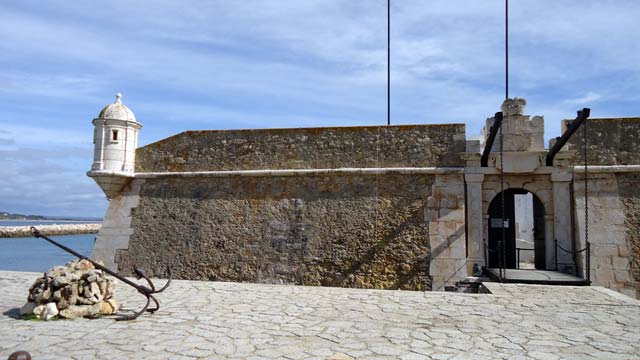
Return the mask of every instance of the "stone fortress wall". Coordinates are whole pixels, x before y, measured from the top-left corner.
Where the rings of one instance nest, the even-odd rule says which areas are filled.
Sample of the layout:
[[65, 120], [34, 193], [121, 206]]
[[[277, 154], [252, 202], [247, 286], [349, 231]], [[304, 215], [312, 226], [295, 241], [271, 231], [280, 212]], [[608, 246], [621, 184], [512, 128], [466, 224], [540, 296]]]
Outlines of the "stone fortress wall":
[[464, 151], [465, 141], [465, 124], [438, 125], [361, 126], [347, 127], [238, 130], [187, 131], [138, 149], [136, 155], [136, 173], [159, 172], [185, 172], [227, 170], [264, 170], [307, 169], [428, 167], [433, 166], [464, 166], [458, 152]]
[[[621, 165], [640, 165], [640, 118], [635, 117], [633, 118], [596, 118], [587, 120], [587, 130], [588, 162], [590, 166], [602, 165], [606, 166]], [[572, 137], [569, 142], [571, 150], [576, 151], [576, 165], [582, 166], [584, 159], [582, 150], [583, 138], [583, 130], [581, 127]], [[566, 120], [561, 123], [563, 132], [572, 120]]]
[[392, 126], [221, 131], [189, 131], [139, 149], [136, 155], [136, 175], [120, 196], [113, 200], [105, 218], [119, 242], [118, 249], [96, 246], [103, 257], [115, 259], [111, 265], [130, 275], [133, 264], [142, 267], [154, 276], [162, 276], [168, 266], [176, 278], [372, 288], [429, 290], [466, 276], [464, 233], [464, 189], [460, 154], [465, 148], [465, 127], [461, 124], [444, 125]]
[[[640, 140], [640, 118], [614, 118], [610, 119], [591, 119], [587, 121], [588, 168], [589, 230], [589, 241], [592, 245], [591, 277], [593, 284], [608, 287], [631, 296], [640, 298]], [[582, 248], [585, 243], [584, 226], [584, 216], [583, 133], [581, 128], [570, 140], [570, 149], [576, 151], [574, 186], [576, 233], [578, 247]], [[563, 128], [569, 123], [565, 121]]]
[[[482, 142], [465, 138], [465, 124], [344, 127], [215, 131], [187, 131], [136, 150], [135, 166], [116, 170], [94, 166], [89, 173], [111, 200], [93, 251], [93, 257], [128, 275], [136, 265], [146, 269], [151, 276], [164, 276], [168, 267], [176, 278], [190, 279], [394, 289], [441, 290], [479, 272], [488, 259], [489, 203], [499, 195], [502, 179], [506, 188], [532, 193], [544, 208], [544, 217], [537, 218], [536, 253], [545, 251], [539, 268], [583, 275], [584, 258], [559, 251], [555, 256], [555, 244], [579, 250], [585, 246], [584, 190], [580, 131], [547, 167], [545, 161], [543, 117], [524, 115], [525, 99], [507, 99], [502, 109], [507, 115], [503, 123], [504, 149], [500, 152], [495, 142], [485, 167], [481, 166]], [[591, 276], [592, 284], [605, 286], [638, 298], [640, 279], [640, 155], [640, 118], [588, 120], [589, 152], [589, 240], [592, 245]], [[129, 113], [132, 120], [125, 125], [137, 131], [141, 126], [119, 99], [107, 106], [93, 122], [110, 124]], [[135, 144], [138, 139], [134, 136], [125, 140]], [[485, 137], [492, 122], [488, 118]]]

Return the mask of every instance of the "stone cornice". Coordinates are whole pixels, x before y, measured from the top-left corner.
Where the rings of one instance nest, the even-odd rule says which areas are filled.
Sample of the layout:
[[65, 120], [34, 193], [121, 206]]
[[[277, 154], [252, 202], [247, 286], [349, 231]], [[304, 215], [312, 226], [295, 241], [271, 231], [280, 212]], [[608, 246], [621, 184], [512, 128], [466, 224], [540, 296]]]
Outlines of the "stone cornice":
[[[640, 165], [588, 165], [587, 168], [588, 172], [595, 173], [609, 173], [632, 172], [640, 172]], [[573, 167], [573, 173], [584, 173], [584, 166], [577, 165]]]
[[400, 168], [345, 168], [323, 169], [277, 169], [253, 170], [204, 171], [186, 172], [156, 172], [136, 173], [132, 176], [136, 178], [180, 177], [219, 177], [242, 176], [254, 177], [269, 176], [302, 176], [325, 175], [374, 175], [397, 174], [461, 174], [465, 171], [463, 167], [402, 167]]

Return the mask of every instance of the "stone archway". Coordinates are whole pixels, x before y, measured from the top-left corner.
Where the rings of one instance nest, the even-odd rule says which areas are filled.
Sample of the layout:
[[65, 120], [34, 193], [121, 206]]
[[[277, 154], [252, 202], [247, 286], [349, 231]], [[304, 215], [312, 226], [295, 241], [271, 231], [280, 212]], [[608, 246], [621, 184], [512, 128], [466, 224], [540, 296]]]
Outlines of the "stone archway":
[[[487, 226], [488, 240], [488, 250], [487, 259], [489, 268], [496, 268], [502, 265], [507, 268], [521, 268], [524, 263], [523, 259], [534, 259], [532, 266], [536, 269], [546, 269], [545, 218], [545, 205], [534, 193], [522, 188], [510, 188], [501, 193], [496, 194], [489, 204], [487, 212], [488, 218]], [[532, 225], [532, 243], [530, 247], [523, 245], [522, 239], [518, 240], [517, 231], [517, 221]], [[516, 196], [531, 194], [531, 203], [530, 212], [522, 211], [516, 215]], [[500, 260], [500, 253], [501, 249], [504, 256], [504, 265]], [[504, 233], [504, 248], [500, 248], [503, 238], [502, 230]], [[502, 207], [502, 200], [504, 196], [504, 214]], [[522, 215], [526, 219], [518, 219]]]

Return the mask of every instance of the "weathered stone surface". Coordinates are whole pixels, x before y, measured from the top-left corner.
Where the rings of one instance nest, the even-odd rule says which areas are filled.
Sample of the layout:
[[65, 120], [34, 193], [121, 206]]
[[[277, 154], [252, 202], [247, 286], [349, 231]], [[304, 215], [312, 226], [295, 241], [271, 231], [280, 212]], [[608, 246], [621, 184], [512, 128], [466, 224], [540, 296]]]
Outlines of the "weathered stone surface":
[[630, 273], [636, 288], [636, 297], [640, 297], [640, 174], [636, 173], [621, 173], [616, 175], [619, 190], [620, 198], [625, 210], [625, 222], [627, 247], [618, 247], [618, 255], [622, 258], [628, 259], [630, 267]]
[[[161, 277], [168, 265], [181, 278], [364, 287], [427, 289], [440, 288], [479, 267], [483, 260], [482, 246], [488, 227], [484, 222], [487, 207], [501, 184], [493, 171], [481, 168], [476, 175], [487, 174], [484, 186], [459, 186], [440, 201], [441, 188], [432, 180], [422, 183], [413, 181], [435, 175], [383, 175], [379, 176], [290, 172], [288, 179], [265, 171], [251, 172], [252, 179], [234, 174], [192, 174], [198, 171], [367, 168], [376, 167], [438, 167], [463, 165], [464, 124], [443, 125], [218, 131], [188, 131], [137, 150], [136, 176], [112, 202], [94, 250], [94, 255], [106, 260], [109, 266], [129, 272], [134, 263]], [[573, 247], [575, 215], [580, 212], [580, 196], [570, 198], [572, 151], [562, 151], [555, 164], [570, 170], [562, 174], [544, 166], [544, 118], [524, 115], [524, 99], [508, 99], [504, 104], [505, 120], [502, 127], [503, 140], [494, 142], [488, 165], [506, 171], [505, 188], [516, 187], [530, 191], [544, 204], [545, 215], [537, 229], [545, 231], [538, 240], [538, 260], [547, 268], [557, 267], [566, 272], [584, 271], [584, 263], [576, 267], [568, 252], [554, 253], [556, 239], [563, 248]], [[617, 192], [607, 181], [596, 180], [594, 193], [598, 200], [592, 211], [594, 247], [592, 273], [594, 282], [627, 293], [637, 270], [633, 238], [626, 246], [623, 220], [630, 212], [609, 195]], [[588, 122], [591, 164], [638, 164], [640, 118], [632, 119], [593, 119]], [[476, 191], [474, 202], [473, 225], [465, 224], [465, 191]], [[99, 303], [90, 288], [79, 288], [81, 294], [89, 294], [78, 302]], [[42, 299], [62, 297], [62, 293], [38, 293]], [[464, 155], [471, 163], [480, 161], [477, 153]], [[571, 140], [575, 150], [581, 139], [579, 132]], [[421, 195], [415, 184], [432, 188]], [[576, 248], [584, 247], [578, 235]], [[437, 176], [456, 175], [440, 171]], [[148, 172], [175, 172], [169, 175]], [[432, 205], [423, 204], [431, 196]], [[570, 214], [572, 205], [577, 213]]]
[[503, 112], [503, 116], [506, 117], [517, 115], [524, 115], [525, 108], [527, 103], [526, 99], [520, 98], [514, 97], [516, 98], [510, 98], [504, 100], [501, 106], [501, 111]]
[[327, 358], [327, 360], [352, 360], [355, 358], [353, 357], [343, 353], [335, 353]]
[[316, 128], [240, 130], [224, 131], [188, 131], [136, 150], [136, 172], [280, 169], [394, 167], [463, 166], [459, 153], [465, 150], [465, 124], [448, 124], [444, 125], [416, 125]]
[[[524, 109], [526, 105], [526, 100], [522, 98], [515, 98], [511, 99], [507, 99], [502, 103], [503, 120], [501, 128], [501, 133], [504, 139], [500, 142], [500, 133], [498, 134], [492, 147], [492, 152], [499, 152], [502, 143], [503, 151], [508, 152], [506, 155], [516, 155], [509, 153], [517, 152], [522, 156], [527, 156], [524, 152], [544, 150], [544, 119], [540, 116], [534, 116], [524, 115]], [[487, 118], [483, 133], [487, 138], [496, 118]], [[507, 171], [511, 166], [504, 166]], [[512, 159], [517, 162], [519, 159]]]
[[92, 263], [88, 261], [83, 259], [84, 260], [80, 260], [74, 263], [74, 269], [77, 270], [94, 270], [95, 268], [93, 264], [90, 264]]
[[95, 304], [90, 306], [72, 305], [65, 309], [60, 312], [61, 316], [67, 319], [73, 319], [85, 317], [90, 318], [98, 316], [100, 314], [101, 304]]
[[20, 309], [19, 314], [22, 316], [33, 314], [36, 306], [35, 302], [26, 302]]
[[[613, 118], [591, 119], [587, 120], [587, 127], [588, 159], [589, 165], [640, 165], [640, 123], [640, 117], [634, 118]], [[576, 164], [582, 164], [584, 160], [583, 151], [583, 137], [582, 128], [577, 133], [572, 136], [569, 142], [572, 150], [577, 150]], [[571, 121], [563, 121], [563, 130]]]
[[429, 225], [430, 253], [430, 274], [432, 278], [432, 289], [442, 291], [447, 286], [453, 285], [467, 276], [465, 240], [465, 228], [464, 185], [462, 175], [437, 175], [430, 196], [427, 201], [426, 216]]
[[[627, 231], [630, 221], [626, 216], [635, 216], [633, 210], [629, 211], [629, 204], [633, 202], [634, 193], [638, 190], [628, 188], [637, 184], [626, 184], [617, 177], [626, 178], [627, 175], [611, 173], [589, 173], [588, 182], [589, 196], [588, 200], [589, 212], [589, 241], [591, 245], [591, 280], [593, 285], [604, 286], [628, 295], [636, 296], [636, 287], [631, 280], [629, 262], [629, 235]], [[576, 229], [576, 236], [579, 248], [583, 248], [585, 244], [585, 219], [584, 176], [578, 171], [575, 175], [574, 189]], [[577, 257], [579, 268], [584, 268], [585, 264], [584, 256]], [[626, 191], [618, 186], [627, 187]]]
[[99, 305], [99, 314], [102, 315], [109, 315], [114, 314], [118, 311], [119, 307], [116, 301], [113, 298], [108, 300], [100, 302]]
[[131, 217], [132, 211], [138, 204], [140, 186], [144, 183], [144, 179], [134, 179], [126, 186], [124, 191], [120, 195], [109, 201], [109, 206], [103, 220], [103, 225], [96, 239], [92, 253], [92, 258], [100, 260], [104, 263], [104, 266], [112, 270], [116, 270], [115, 258], [118, 249], [124, 249], [128, 248], [129, 237], [132, 232], [131, 225]]
[[33, 307], [33, 314], [37, 316], [39, 318], [43, 311], [44, 311], [45, 307], [45, 305], [37, 305]]
[[105, 276], [101, 270], [96, 270], [93, 264], [85, 260], [74, 260], [63, 266], [57, 266], [45, 273], [43, 277], [37, 278], [29, 290], [28, 303], [20, 310], [21, 315], [28, 314], [30, 308], [35, 315], [44, 320], [48, 320], [59, 314], [64, 317], [74, 318], [84, 316], [93, 317], [101, 313], [110, 314], [117, 311], [118, 306], [113, 298], [114, 292], [114, 280]]
[[[43, 323], [0, 316], [0, 358], [5, 359], [14, 351], [27, 348], [35, 359], [238, 359], [325, 359], [345, 355], [357, 359], [637, 359], [640, 352], [640, 302], [598, 287], [546, 286], [490, 283], [490, 294], [463, 294], [455, 293], [373, 290], [189, 281], [175, 280], [169, 289], [158, 296], [161, 309], [152, 315], [144, 315], [134, 321], [119, 322], [110, 317], [89, 321]], [[4, 314], [23, 300], [29, 279], [38, 274], [0, 271], [0, 313]], [[123, 287], [119, 294], [130, 310], [139, 308], [144, 299], [132, 287]]]
[[[132, 217], [133, 234], [127, 250], [119, 251], [118, 269], [126, 273], [136, 264], [156, 276], [163, 276], [168, 265], [176, 278], [191, 279], [397, 289], [429, 289], [429, 232], [424, 213], [434, 178], [429, 175], [363, 175], [355, 176], [180, 178], [147, 179], [141, 191], [140, 202]], [[457, 207], [459, 199], [455, 197], [453, 206]]]
[[39, 317], [44, 320], [47, 321], [58, 315], [59, 312], [56, 303], [52, 302], [45, 304], [43, 310], [39, 313]]

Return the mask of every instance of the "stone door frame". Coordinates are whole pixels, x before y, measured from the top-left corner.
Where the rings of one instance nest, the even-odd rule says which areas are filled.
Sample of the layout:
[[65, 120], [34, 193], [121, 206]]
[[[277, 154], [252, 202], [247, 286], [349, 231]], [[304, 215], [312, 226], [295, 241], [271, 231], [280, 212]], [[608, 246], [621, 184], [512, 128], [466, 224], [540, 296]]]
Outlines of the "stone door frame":
[[[517, 231], [515, 225], [517, 222], [515, 207], [515, 195], [532, 194], [532, 210], [530, 214], [534, 229], [534, 234], [541, 230], [546, 235], [544, 228], [544, 223], [540, 224], [535, 221], [536, 219], [535, 212], [541, 212], [543, 221], [546, 211], [543, 202], [533, 193], [521, 188], [510, 188], [496, 194], [489, 202], [489, 206], [486, 213], [492, 221], [487, 221], [487, 240], [488, 248], [495, 249], [497, 244], [492, 244], [492, 229], [496, 229], [493, 223], [497, 217], [491, 217], [492, 207], [500, 205], [494, 202], [500, 201], [500, 194], [506, 194], [505, 201], [505, 219], [509, 219], [509, 230], [506, 236], [507, 243], [506, 248], [507, 257], [505, 261], [506, 268], [518, 268], [517, 241]], [[546, 238], [543, 238], [543, 242], [542, 247], [534, 237], [534, 249], [533, 249], [536, 262], [536, 269], [543, 270], [549, 270], [546, 266], [546, 259], [547, 249]], [[497, 267], [495, 261], [491, 261], [493, 253], [489, 251], [486, 255], [486, 260], [490, 267]], [[542, 254], [541, 258], [537, 257]], [[541, 262], [543, 265], [539, 266]]]
[[[571, 182], [574, 174], [563, 169], [555, 167], [541, 167], [530, 173], [514, 173], [504, 174], [504, 189], [523, 189], [535, 195], [543, 204], [545, 211], [544, 221], [545, 235], [545, 264], [547, 269], [553, 269], [555, 265], [555, 240], [566, 249], [573, 250], [571, 203]], [[485, 245], [488, 241], [488, 225], [489, 217], [488, 213], [490, 202], [501, 190], [500, 174], [495, 169], [485, 168], [479, 168], [484, 173], [474, 173], [470, 171], [465, 173], [467, 222], [467, 271], [469, 275], [474, 274], [474, 270], [485, 266]], [[558, 251], [558, 270], [570, 272], [575, 268], [572, 256]]]

